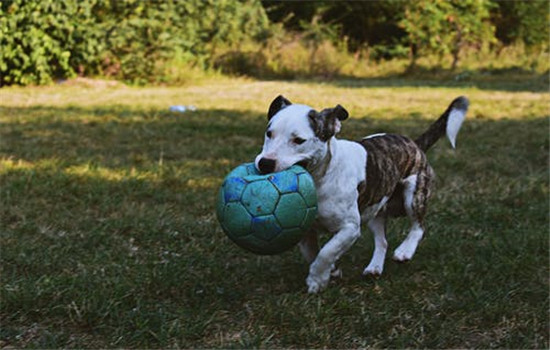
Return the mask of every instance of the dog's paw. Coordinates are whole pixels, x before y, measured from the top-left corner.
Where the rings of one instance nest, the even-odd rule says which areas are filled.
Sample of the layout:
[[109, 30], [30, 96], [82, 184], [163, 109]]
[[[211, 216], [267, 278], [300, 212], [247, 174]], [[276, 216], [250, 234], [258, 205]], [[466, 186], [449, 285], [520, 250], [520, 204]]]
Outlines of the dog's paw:
[[330, 271], [328, 271], [319, 276], [315, 276], [311, 274], [307, 277], [306, 282], [306, 283], [308, 287], [308, 293], [313, 294], [317, 293], [325, 289], [328, 284], [330, 277]]
[[331, 277], [336, 278], [342, 278], [343, 274], [341, 269], [339, 268], [334, 264], [333, 264], [331, 268], [330, 275]]
[[410, 245], [402, 244], [402, 245], [398, 247], [395, 251], [392, 259], [398, 262], [407, 262], [412, 259], [416, 249], [415, 248], [417, 247], [411, 247]]
[[383, 265], [375, 262], [372, 262], [364, 269], [363, 274], [365, 276], [369, 275], [377, 277], [378, 276], [382, 275], [383, 269]]
[[316, 294], [317, 293], [322, 289], [319, 283], [309, 277], [306, 280], [306, 281], [308, 288], [308, 293], [312, 294]]

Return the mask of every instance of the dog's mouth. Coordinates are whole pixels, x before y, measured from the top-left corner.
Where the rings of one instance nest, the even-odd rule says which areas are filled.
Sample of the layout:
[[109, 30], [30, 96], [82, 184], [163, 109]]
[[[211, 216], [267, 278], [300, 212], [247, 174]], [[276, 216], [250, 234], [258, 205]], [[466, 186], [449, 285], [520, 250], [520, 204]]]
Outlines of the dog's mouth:
[[308, 165], [309, 165], [309, 161], [305, 160], [303, 160], [296, 163], [296, 164], [306, 169], [307, 169]]

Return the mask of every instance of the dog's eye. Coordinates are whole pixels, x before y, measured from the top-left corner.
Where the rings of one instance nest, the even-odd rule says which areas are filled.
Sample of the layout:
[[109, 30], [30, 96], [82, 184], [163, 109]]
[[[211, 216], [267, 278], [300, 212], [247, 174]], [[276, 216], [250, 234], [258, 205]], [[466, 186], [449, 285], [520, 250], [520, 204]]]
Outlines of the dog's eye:
[[266, 137], [269, 138], [273, 137], [272, 136], [272, 132], [271, 131], [267, 131], [266, 133]]
[[293, 139], [293, 143], [298, 144], [296, 145], [300, 145], [303, 144], [306, 140], [299, 137], [297, 137]]

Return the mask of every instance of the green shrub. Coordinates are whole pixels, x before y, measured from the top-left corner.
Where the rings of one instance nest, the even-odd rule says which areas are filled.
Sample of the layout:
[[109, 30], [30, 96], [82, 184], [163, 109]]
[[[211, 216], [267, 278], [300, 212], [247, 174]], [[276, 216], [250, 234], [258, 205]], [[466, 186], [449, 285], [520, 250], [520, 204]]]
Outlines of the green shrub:
[[2, 50], [0, 56], [0, 84], [41, 84], [50, 82], [52, 78], [57, 75], [71, 76], [74, 72], [69, 63], [71, 53], [62, 43], [63, 39], [69, 37], [72, 29], [72, 18], [74, 14], [74, 7], [66, 6], [65, 2], [58, 2], [51, 0], [47, 0], [40, 2], [25, 2], [20, 0], [2, 2], [0, 9], [0, 39]]
[[220, 49], [213, 61], [216, 68], [227, 74], [269, 78], [283, 78], [288, 79], [312, 77], [330, 77], [345, 74], [343, 68], [349, 65], [354, 60], [347, 47], [347, 42], [339, 40], [339, 27], [318, 21], [318, 17], [314, 17], [312, 22], [301, 22], [302, 31], [296, 32], [290, 32], [283, 29], [281, 24], [270, 24], [269, 30], [264, 32], [268, 35], [261, 43], [250, 41], [240, 46], [237, 50], [225, 48]]
[[287, 40], [280, 41], [274, 38], [269, 39], [263, 45], [250, 43], [239, 50], [220, 50], [214, 61], [214, 67], [225, 74], [263, 78], [279, 78], [290, 79], [314, 77], [331, 77], [346, 74], [345, 68], [353, 63], [353, 58], [345, 48], [339, 47], [326, 39], [315, 45], [311, 45], [298, 37], [287, 37]]
[[259, 39], [265, 36], [268, 20], [258, 0], [239, 1], [193, 0], [150, 1], [126, 0], [122, 1], [104, 0], [32, 0], [6, 0], [0, 4], [0, 42], [2, 49], [0, 56], [1, 85], [18, 84], [44, 84], [58, 78], [66, 78], [79, 74], [93, 75], [99, 74], [138, 83], [166, 80], [170, 77], [158, 76], [167, 69], [162, 66], [175, 60], [204, 68], [208, 67], [211, 57], [219, 45], [236, 45], [245, 40]]
[[[528, 58], [519, 57], [512, 65], [528, 66], [530, 70], [539, 72], [545, 70], [548, 53], [548, 8], [541, 1], [497, 2], [491, 0], [443, 1], [416, 0], [407, 2], [391, 1], [367, 2], [284, 2], [262, 1], [276, 23], [270, 23], [261, 0], [1, 0], [0, 8], [0, 86], [15, 84], [44, 84], [78, 75], [108, 77], [133, 83], [179, 83], [194, 80], [198, 75], [215, 70], [235, 75], [244, 75], [262, 78], [290, 78], [346, 76], [359, 76], [394, 73], [403, 65], [399, 61], [409, 58], [410, 67], [432, 65], [446, 67], [446, 62], [451, 56], [450, 67], [471, 68], [487, 51], [498, 52], [494, 63], [500, 67], [510, 44], [524, 47], [521, 52], [527, 54]], [[483, 64], [493, 64], [482, 59]]]

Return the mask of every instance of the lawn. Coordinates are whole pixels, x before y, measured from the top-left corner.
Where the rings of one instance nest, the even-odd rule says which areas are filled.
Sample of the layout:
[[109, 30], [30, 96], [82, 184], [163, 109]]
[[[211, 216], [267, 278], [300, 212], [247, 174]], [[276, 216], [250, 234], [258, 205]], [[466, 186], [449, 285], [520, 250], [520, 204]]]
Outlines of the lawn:
[[[221, 79], [182, 87], [137, 87], [71, 84], [42, 87], [0, 89], [1, 263], [0, 347], [51, 348], [383, 348], [549, 348], [549, 93], [528, 82], [450, 83], [383, 79], [288, 82]], [[388, 227], [389, 253], [384, 275], [377, 279], [360, 276], [373, 251], [372, 235], [365, 228], [361, 240], [340, 260], [344, 275], [319, 295], [307, 295], [305, 283], [308, 267], [296, 249], [277, 256], [264, 257], [245, 252], [229, 241], [220, 229], [214, 214], [215, 195], [224, 175], [241, 162], [251, 161], [261, 148], [269, 103], [281, 92], [290, 100], [320, 108], [342, 104], [350, 113], [340, 137], [353, 139], [383, 131], [418, 136], [446, 107], [455, 96], [468, 95], [472, 105], [454, 151], [443, 139], [428, 154], [437, 175], [437, 187], [427, 217], [427, 233], [411, 263], [396, 264], [388, 258], [405, 235], [406, 221], [396, 221]], [[198, 111], [174, 114], [167, 109], [174, 104], [196, 105]]]

